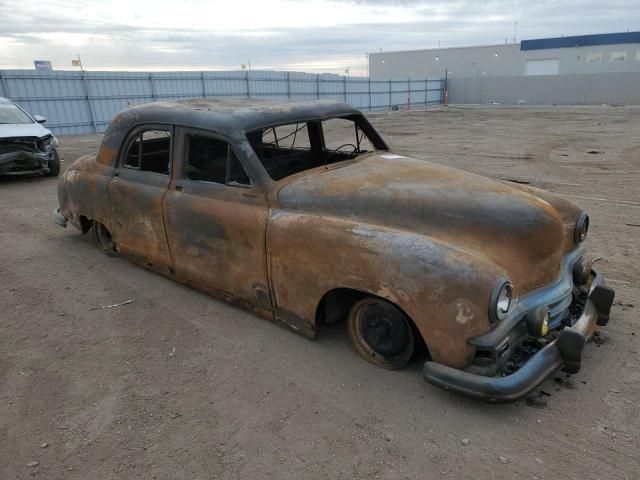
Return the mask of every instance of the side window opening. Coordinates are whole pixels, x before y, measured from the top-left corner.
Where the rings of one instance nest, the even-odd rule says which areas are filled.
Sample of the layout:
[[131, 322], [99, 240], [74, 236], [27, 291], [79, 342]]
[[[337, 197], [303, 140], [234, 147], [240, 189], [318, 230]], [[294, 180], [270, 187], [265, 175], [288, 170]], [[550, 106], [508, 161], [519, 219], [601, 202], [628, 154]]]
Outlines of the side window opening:
[[124, 166], [129, 168], [168, 175], [170, 166], [171, 132], [164, 130], [147, 130], [136, 135], [130, 144], [124, 160]]
[[276, 181], [294, 174], [321, 166], [355, 158], [361, 154], [378, 150], [360, 126], [357, 117], [338, 117], [321, 121], [314, 121], [272, 126], [248, 132], [247, 137], [253, 149], [259, 158], [263, 166], [272, 179]]
[[225, 185], [235, 185], [250, 186], [251, 182], [232, 147], [225, 141], [195, 134], [189, 134], [187, 142], [188, 146], [187, 161], [185, 169], [185, 177], [191, 180], [210, 182]]

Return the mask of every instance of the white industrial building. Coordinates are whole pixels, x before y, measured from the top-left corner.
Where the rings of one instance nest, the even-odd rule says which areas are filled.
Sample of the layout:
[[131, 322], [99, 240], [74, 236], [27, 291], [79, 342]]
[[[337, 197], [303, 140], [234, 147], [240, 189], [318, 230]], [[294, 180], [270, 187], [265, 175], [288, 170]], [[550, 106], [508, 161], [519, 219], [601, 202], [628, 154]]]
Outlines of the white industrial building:
[[618, 33], [524, 40], [519, 43], [512, 43], [471, 47], [444, 48], [369, 53], [369, 74], [372, 80], [445, 77], [445, 71], [453, 78], [502, 77], [580, 74], [598, 74], [614, 72], [640, 72], [640, 32]]

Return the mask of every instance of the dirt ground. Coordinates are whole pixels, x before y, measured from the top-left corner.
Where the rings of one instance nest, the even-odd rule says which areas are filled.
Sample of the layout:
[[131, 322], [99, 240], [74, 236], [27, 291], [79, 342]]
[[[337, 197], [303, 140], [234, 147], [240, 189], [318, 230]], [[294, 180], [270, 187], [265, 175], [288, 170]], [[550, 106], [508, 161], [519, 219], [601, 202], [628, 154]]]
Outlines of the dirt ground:
[[[350, 348], [343, 325], [321, 329], [318, 341], [307, 340], [247, 313], [121, 260], [100, 254], [87, 236], [52, 225], [51, 212], [57, 206], [56, 179], [0, 179], [0, 478], [95, 479], [287, 478], [332, 479], [370, 478], [561, 479], [640, 479], [640, 374], [640, 322], [640, 109], [628, 107], [494, 107], [480, 106], [373, 114], [369, 117], [396, 151], [494, 177], [525, 181], [563, 195], [587, 210], [593, 220], [587, 245], [617, 293], [612, 319], [597, 343], [587, 344], [582, 371], [575, 376], [555, 375], [525, 401], [505, 406], [487, 405], [455, 396], [423, 382], [420, 358], [402, 371], [383, 371], [364, 362]], [[97, 148], [99, 136], [61, 137], [61, 154], [66, 166], [79, 155]], [[114, 309], [90, 310], [94, 307], [130, 300], [134, 302]]]

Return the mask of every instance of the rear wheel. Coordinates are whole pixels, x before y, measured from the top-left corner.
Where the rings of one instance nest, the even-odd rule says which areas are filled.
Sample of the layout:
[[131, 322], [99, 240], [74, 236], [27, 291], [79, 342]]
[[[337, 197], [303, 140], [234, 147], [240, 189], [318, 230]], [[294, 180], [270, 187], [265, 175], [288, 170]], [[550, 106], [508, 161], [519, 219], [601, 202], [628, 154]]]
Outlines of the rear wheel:
[[106, 253], [114, 253], [117, 251], [115, 242], [112, 237], [108, 229], [102, 224], [94, 220], [92, 223], [92, 227], [94, 239], [96, 243], [101, 250]]
[[374, 297], [369, 297], [355, 303], [348, 316], [348, 331], [355, 349], [360, 356], [369, 362], [377, 366], [388, 369], [399, 369], [406, 365], [412, 357], [415, 349], [414, 333], [411, 323], [404, 313], [388, 302]]
[[60, 160], [57, 151], [54, 149], [48, 162], [48, 166], [49, 170], [46, 174], [46, 176], [55, 177], [59, 175], [60, 171]]

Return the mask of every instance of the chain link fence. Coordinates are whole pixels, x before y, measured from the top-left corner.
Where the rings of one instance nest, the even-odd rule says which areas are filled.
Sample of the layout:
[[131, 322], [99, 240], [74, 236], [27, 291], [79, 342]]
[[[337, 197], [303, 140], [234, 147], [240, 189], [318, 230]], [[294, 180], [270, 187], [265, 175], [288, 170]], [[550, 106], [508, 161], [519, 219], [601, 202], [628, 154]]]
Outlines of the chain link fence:
[[444, 82], [440, 79], [372, 80], [366, 77], [349, 77], [330, 74], [313, 74], [298, 72], [260, 71], [144, 72], [114, 72], [3, 70], [0, 74], [0, 96], [11, 98], [32, 114], [38, 114], [47, 118], [46, 126], [58, 135], [103, 132], [115, 114], [124, 109], [139, 104], [156, 101], [173, 101], [200, 98], [250, 98], [280, 100], [297, 100], [330, 99], [344, 102], [363, 110], [376, 110], [397, 107], [418, 107], [442, 103]]

